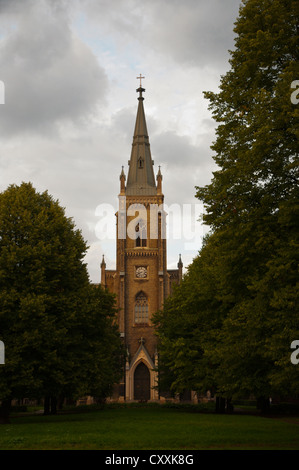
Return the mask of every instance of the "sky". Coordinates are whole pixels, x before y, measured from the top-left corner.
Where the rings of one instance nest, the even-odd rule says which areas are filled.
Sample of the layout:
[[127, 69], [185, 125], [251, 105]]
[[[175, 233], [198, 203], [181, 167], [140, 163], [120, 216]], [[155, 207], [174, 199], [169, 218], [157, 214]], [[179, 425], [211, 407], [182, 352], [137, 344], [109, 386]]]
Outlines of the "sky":
[[210, 147], [215, 139], [216, 126], [203, 91], [217, 91], [222, 77], [229, 69], [229, 51], [234, 49], [234, 23], [238, 16], [241, 0], [0, 0], [0, 191], [4, 191], [9, 185], [30, 181], [38, 192], [46, 191], [65, 208], [66, 215], [72, 218], [89, 246], [85, 259], [92, 282], [100, 283], [100, 264], [104, 253], [107, 269], [114, 269], [116, 258], [115, 235], [115, 213], [117, 209], [120, 185], [119, 176], [123, 165], [127, 175], [138, 102], [136, 90], [139, 86], [138, 75], [143, 75], [144, 104], [155, 174], [161, 165], [166, 210], [168, 214], [168, 269], [176, 268], [180, 253], [185, 269], [201, 248], [202, 236], [209, 230], [200, 223], [202, 204], [195, 198], [196, 186], [208, 185], [216, 168]]

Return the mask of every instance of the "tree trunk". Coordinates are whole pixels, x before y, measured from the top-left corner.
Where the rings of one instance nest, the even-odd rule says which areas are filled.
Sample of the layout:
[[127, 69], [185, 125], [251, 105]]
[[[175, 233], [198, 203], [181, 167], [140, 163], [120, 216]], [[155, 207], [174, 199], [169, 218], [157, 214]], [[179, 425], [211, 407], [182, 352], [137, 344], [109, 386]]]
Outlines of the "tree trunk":
[[216, 399], [216, 413], [224, 413], [225, 411], [225, 398], [217, 396]]
[[0, 424], [9, 424], [10, 422], [9, 417], [11, 406], [11, 399], [7, 399], [2, 401], [2, 405], [0, 407]]
[[63, 396], [59, 396], [57, 403], [57, 406], [58, 410], [62, 410], [65, 398]]
[[270, 401], [268, 397], [261, 396], [263, 397], [257, 397], [257, 409], [261, 411], [263, 413], [267, 413], [270, 409]]
[[48, 396], [47, 395], [44, 399], [44, 415], [49, 415], [50, 413], [50, 397]]
[[49, 414], [53, 415], [57, 414], [57, 398], [54, 396], [46, 396], [44, 400], [44, 415], [49, 415]]
[[234, 409], [234, 407], [232, 403], [232, 399], [230, 398], [229, 397], [226, 401], [226, 410], [228, 414], [229, 414], [233, 413]]
[[57, 413], [57, 398], [55, 396], [51, 396], [51, 413], [52, 415], [56, 415]]

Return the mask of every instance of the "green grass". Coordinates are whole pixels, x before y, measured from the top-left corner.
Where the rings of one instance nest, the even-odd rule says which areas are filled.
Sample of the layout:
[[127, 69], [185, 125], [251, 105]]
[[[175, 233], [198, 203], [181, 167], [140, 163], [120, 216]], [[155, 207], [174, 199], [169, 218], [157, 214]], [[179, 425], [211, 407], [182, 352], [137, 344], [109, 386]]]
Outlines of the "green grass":
[[250, 449], [299, 449], [299, 419], [294, 417], [282, 418], [268, 418], [259, 416], [239, 415], [218, 415], [211, 413], [193, 413], [187, 410], [173, 409], [161, 406], [125, 407], [106, 406], [103, 410], [75, 413], [62, 414], [55, 416], [33, 415], [29, 416], [13, 416], [9, 425], [0, 425], [0, 450], [17, 449], [38, 450], [51, 449], [66, 449], [145, 450]]

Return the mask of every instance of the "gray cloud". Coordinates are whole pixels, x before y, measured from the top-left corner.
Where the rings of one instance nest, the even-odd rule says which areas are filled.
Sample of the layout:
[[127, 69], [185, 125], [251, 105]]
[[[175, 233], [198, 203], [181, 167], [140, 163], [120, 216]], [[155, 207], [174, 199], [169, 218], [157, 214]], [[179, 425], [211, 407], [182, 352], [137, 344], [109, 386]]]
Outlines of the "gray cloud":
[[[116, 209], [121, 165], [127, 173], [127, 162], [130, 156], [137, 107], [136, 76], [141, 72], [145, 74], [145, 108], [155, 172], [161, 164], [165, 204], [196, 203], [194, 186], [208, 184], [214, 168], [210, 146], [214, 138], [214, 125], [202, 96], [202, 90], [215, 89], [222, 73], [227, 69], [228, 48], [233, 44], [232, 26], [238, 11], [239, 0], [142, 0], [112, 0], [0, 0], [0, 79], [5, 82], [6, 104], [0, 106], [0, 185], [2, 191], [10, 184], [30, 180], [39, 191], [48, 190], [66, 209], [67, 215], [73, 217], [90, 246], [87, 258], [91, 278], [98, 283], [100, 278], [99, 269], [102, 253], [106, 254], [107, 267], [113, 268], [115, 261], [115, 241], [97, 239], [95, 228], [99, 220], [96, 211], [99, 204], [112, 204]], [[191, 251], [184, 254], [181, 241], [169, 244], [168, 254], [171, 266], [176, 266], [178, 252], [182, 253], [185, 265], [193, 259]]]
[[218, 0], [187, 0], [184, 3], [179, 0], [174, 0], [163, 2], [158, 0], [150, 1], [152, 10], [146, 35], [148, 44], [153, 43], [156, 50], [161, 51], [181, 63], [185, 63], [202, 67], [208, 64], [219, 67], [220, 64], [227, 60], [228, 54], [228, 49], [232, 48], [233, 42], [231, 33], [234, 21], [237, 15], [240, 2], [239, 0], [227, 0], [219, 2]]
[[[103, 103], [108, 88], [106, 74], [89, 48], [72, 32], [68, 23], [68, 16], [62, 8], [55, 8], [56, 2], [52, 3], [41, 1], [39, 3], [27, 1], [26, 8], [15, 10], [14, 27], [0, 42], [1, 79], [5, 85], [5, 106], [0, 109], [0, 126], [2, 137], [21, 132], [44, 132], [56, 130], [64, 122], [83, 122], [87, 115], [97, 111], [97, 107]], [[15, 5], [19, 7], [19, 3], [15, 1]]]
[[146, 54], [149, 49], [157, 54], [162, 55], [179, 63], [199, 66], [212, 65], [218, 67], [220, 63], [227, 64], [228, 50], [233, 47], [233, 39], [232, 30], [238, 13], [241, 0], [184, 0], [143, 0], [143, 2], [136, 0], [107, 2], [103, 0], [84, 0], [85, 11], [89, 16], [91, 22], [95, 21], [103, 26], [106, 35], [111, 36], [120, 48], [133, 42], [138, 43], [140, 50]]

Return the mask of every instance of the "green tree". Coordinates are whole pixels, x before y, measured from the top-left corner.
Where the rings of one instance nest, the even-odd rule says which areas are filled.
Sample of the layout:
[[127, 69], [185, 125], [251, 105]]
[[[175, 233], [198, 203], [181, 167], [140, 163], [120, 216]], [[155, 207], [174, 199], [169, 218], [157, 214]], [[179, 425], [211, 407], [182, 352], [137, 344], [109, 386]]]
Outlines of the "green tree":
[[80, 348], [76, 350], [78, 356], [78, 362], [85, 366], [80, 369], [80, 378], [78, 390], [80, 396], [90, 395], [99, 401], [103, 401], [107, 396], [111, 396], [114, 385], [119, 382], [123, 371], [124, 352], [117, 325], [115, 321], [116, 315], [115, 300], [114, 296], [109, 291], [104, 289], [101, 285], [97, 286], [90, 285], [81, 310], [86, 313], [80, 317], [77, 331], [80, 333]]
[[221, 252], [215, 235], [207, 238], [198, 256], [193, 260], [180, 284], [175, 289], [172, 295], [165, 300], [163, 309], [154, 315], [154, 321], [159, 342], [159, 371], [161, 382], [161, 389], [170, 390], [175, 394], [181, 394], [185, 389], [203, 393], [209, 390], [214, 393], [218, 390], [215, 380], [215, 366], [218, 362], [213, 363], [211, 355], [206, 353], [215, 347], [215, 339], [222, 324], [222, 316], [230, 303], [230, 299], [223, 290], [225, 287], [221, 281], [225, 276], [221, 271]]
[[[0, 336], [5, 345], [6, 358], [5, 365], [0, 367], [0, 397], [3, 409], [9, 404], [12, 398], [45, 398], [46, 409], [48, 402], [52, 403], [52, 412], [55, 412], [58, 397], [70, 397], [76, 395], [82, 388], [82, 377], [87, 377], [83, 369], [88, 366], [93, 353], [97, 356], [100, 350], [104, 354], [103, 345], [99, 346], [99, 341], [107, 341], [107, 334], [113, 346], [119, 340], [114, 330], [109, 331], [110, 316], [113, 311], [113, 299], [99, 288], [97, 292], [97, 301], [90, 285], [86, 266], [83, 262], [87, 247], [80, 231], [76, 229], [73, 221], [65, 215], [64, 209], [46, 192], [38, 194], [30, 183], [23, 183], [19, 186], [12, 185], [0, 195]], [[98, 376], [94, 378], [97, 384], [106, 380]], [[107, 347], [107, 358], [111, 354]], [[94, 337], [100, 331], [100, 338]], [[93, 317], [93, 330], [90, 324]]]
[[221, 80], [219, 93], [206, 92], [215, 121], [219, 123], [216, 132], [216, 140], [212, 147], [219, 170], [215, 172], [211, 184], [203, 188], [198, 188], [197, 197], [204, 201], [207, 211], [205, 221], [221, 241], [227, 275], [226, 282], [233, 298], [233, 305], [228, 311], [219, 336], [215, 352], [222, 365], [218, 377], [221, 388], [227, 393], [251, 393], [266, 397], [279, 392], [289, 393], [295, 390], [294, 384], [298, 384], [298, 372], [290, 363], [290, 342], [298, 337], [298, 240], [298, 127], [299, 108], [291, 102], [292, 83], [299, 75], [298, 58], [298, 13], [297, 2], [290, 0], [248, 0], [243, 2], [235, 29], [236, 34], [235, 49], [231, 54], [231, 69]]
[[157, 332], [160, 342], [161, 370], [177, 393], [187, 387], [200, 391], [212, 390], [219, 396], [227, 398], [255, 394], [260, 403], [266, 404], [268, 397], [278, 394], [296, 394], [298, 389], [298, 369], [290, 361], [290, 342], [299, 338], [298, 301], [298, 159], [299, 107], [291, 101], [292, 83], [299, 77], [298, 58], [298, 13], [297, 2], [290, 0], [245, 0], [242, 4], [235, 26], [235, 48], [231, 53], [230, 70], [222, 77], [218, 93], [206, 92], [214, 118], [217, 123], [216, 139], [212, 146], [215, 161], [218, 166], [209, 185], [197, 189], [197, 197], [205, 203], [204, 221], [210, 228], [211, 232], [198, 256], [191, 265], [185, 278], [172, 297], [166, 301], [163, 310], [156, 315]]

